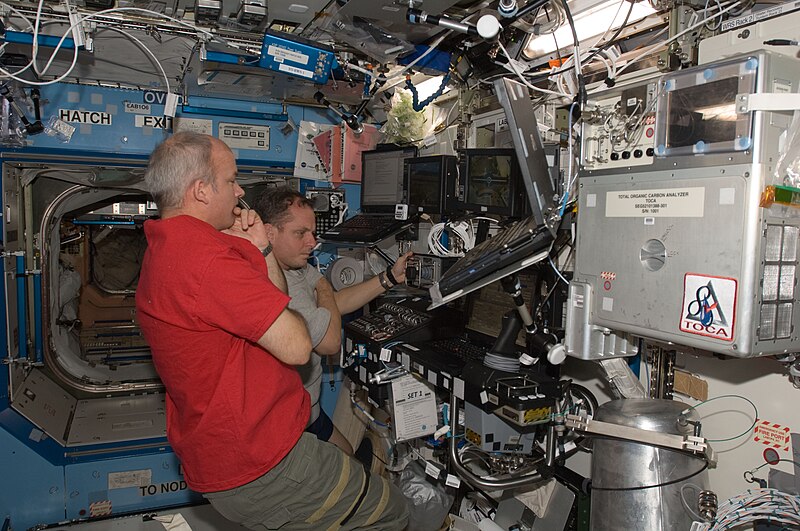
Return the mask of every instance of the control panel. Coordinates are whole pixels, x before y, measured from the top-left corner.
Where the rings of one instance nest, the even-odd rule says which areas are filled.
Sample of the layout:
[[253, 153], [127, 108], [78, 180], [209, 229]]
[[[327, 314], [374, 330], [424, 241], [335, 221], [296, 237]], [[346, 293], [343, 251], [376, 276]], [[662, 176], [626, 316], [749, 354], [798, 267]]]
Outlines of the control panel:
[[[421, 298], [391, 299], [384, 297], [374, 311], [350, 322], [345, 325], [345, 355], [342, 365], [347, 375], [355, 382], [368, 388], [370, 398], [375, 402], [381, 404], [388, 398], [388, 387], [369, 383], [377, 373], [386, 368], [386, 364], [394, 360], [391, 347], [402, 341], [423, 341], [454, 334], [462, 325], [460, 317], [454, 314], [452, 309], [443, 308], [429, 312], [425, 310], [429, 302]], [[449, 312], [447, 320], [443, 317], [445, 311]]]
[[657, 98], [656, 89], [657, 84], [655, 82], [603, 93], [598, 99], [590, 101], [583, 115], [584, 125], [583, 133], [584, 145], [583, 167], [587, 170], [619, 168], [653, 164], [655, 152], [655, 122]]
[[312, 201], [316, 220], [316, 230], [317, 234], [323, 234], [338, 224], [343, 216], [344, 211], [346, 207], [345, 192], [343, 189], [324, 188], [307, 188], [305, 192], [306, 198]]
[[361, 317], [347, 324], [345, 329], [350, 333], [368, 339], [374, 342], [386, 342], [404, 335], [433, 321], [431, 315], [402, 304], [385, 302], [375, 311]]

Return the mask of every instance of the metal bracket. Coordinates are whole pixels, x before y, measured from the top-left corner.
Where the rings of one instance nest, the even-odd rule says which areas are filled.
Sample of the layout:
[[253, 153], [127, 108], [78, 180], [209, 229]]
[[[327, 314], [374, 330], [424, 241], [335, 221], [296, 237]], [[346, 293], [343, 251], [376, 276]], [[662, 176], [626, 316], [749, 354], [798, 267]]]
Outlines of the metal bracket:
[[737, 112], [744, 113], [755, 111], [787, 111], [800, 110], [800, 94], [794, 93], [755, 93], [753, 94], [739, 94], [736, 98], [736, 102]]
[[704, 438], [692, 435], [683, 436], [656, 432], [594, 420], [590, 417], [567, 414], [566, 419], [566, 426], [570, 428], [590, 434], [606, 436], [646, 444], [688, 452], [695, 454], [702, 454], [708, 462], [711, 469], [716, 465], [716, 454]]

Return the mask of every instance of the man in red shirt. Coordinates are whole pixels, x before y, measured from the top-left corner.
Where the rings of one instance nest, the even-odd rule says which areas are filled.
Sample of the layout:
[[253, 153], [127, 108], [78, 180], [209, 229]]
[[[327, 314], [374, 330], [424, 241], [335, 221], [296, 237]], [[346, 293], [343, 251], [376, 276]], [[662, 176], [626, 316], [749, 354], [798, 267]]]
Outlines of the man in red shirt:
[[182, 464], [188, 486], [203, 494], [222, 515], [251, 529], [403, 529], [408, 515], [405, 502], [384, 479], [368, 475], [334, 446], [321, 443], [312, 435], [303, 433], [309, 414], [309, 399], [293, 366], [308, 362], [311, 344], [303, 318], [287, 308], [286, 281], [271, 252], [264, 225], [255, 213], [236, 206], [244, 193], [236, 181], [237, 171], [233, 154], [225, 144], [210, 136], [180, 132], [155, 148], [144, 179], [158, 207], [162, 219], [144, 224], [148, 245], [137, 290], [137, 318], [151, 348], [154, 364], [166, 388], [167, 436]]

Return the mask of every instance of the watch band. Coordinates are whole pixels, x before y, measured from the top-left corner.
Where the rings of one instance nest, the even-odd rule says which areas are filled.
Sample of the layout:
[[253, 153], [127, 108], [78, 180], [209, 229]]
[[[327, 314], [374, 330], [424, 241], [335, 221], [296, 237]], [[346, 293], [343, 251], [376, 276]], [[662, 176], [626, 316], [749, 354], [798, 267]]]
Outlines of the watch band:
[[383, 288], [388, 291], [388, 290], [392, 289], [393, 285], [390, 282], [386, 277], [386, 273], [384, 272], [380, 272], [377, 276], [380, 283]]
[[398, 284], [399, 284], [398, 280], [395, 278], [392, 272], [391, 266], [388, 266], [385, 272], [386, 276], [386, 277], [392, 285], [392, 287]]
[[264, 257], [266, 257], [272, 252], [273, 248], [271, 242], [267, 245], [267, 247], [263, 249], [262, 253]]

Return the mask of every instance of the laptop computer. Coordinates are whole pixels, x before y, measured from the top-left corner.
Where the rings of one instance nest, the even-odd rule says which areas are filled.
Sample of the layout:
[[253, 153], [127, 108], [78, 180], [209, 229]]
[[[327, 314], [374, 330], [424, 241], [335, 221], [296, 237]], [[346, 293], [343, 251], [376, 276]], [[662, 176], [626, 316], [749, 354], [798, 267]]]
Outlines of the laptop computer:
[[547, 152], [541, 138], [528, 88], [516, 81], [508, 78], [494, 80], [494, 88], [499, 101], [505, 112], [514, 146], [531, 208], [531, 212], [540, 226], [545, 224], [555, 237], [555, 220], [552, 215], [553, 201], [555, 191], [547, 158]]
[[431, 308], [444, 304], [540, 261], [547, 257], [553, 242], [553, 237], [549, 229], [538, 222], [536, 216], [530, 216], [506, 228], [495, 236], [475, 246], [454, 264], [429, 291], [432, 302]]
[[395, 206], [403, 201], [404, 162], [408, 158], [416, 157], [417, 152], [415, 147], [403, 148], [392, 147], [387, 149], [379, 149], [362, 152], [361, 212], [317, 236], [324, 241], [365, 244], [374, 244], [405, 229], [412, 225], [412, 220], [395, 220]]

